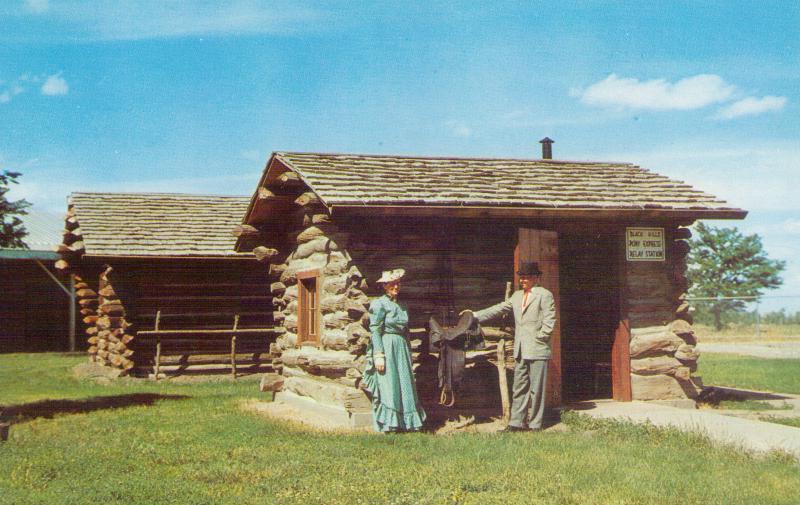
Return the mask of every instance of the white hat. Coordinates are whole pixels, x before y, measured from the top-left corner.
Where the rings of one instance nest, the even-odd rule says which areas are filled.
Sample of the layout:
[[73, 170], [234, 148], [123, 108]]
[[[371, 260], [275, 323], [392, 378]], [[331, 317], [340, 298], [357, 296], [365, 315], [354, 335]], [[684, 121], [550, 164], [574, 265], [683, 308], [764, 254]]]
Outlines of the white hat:
[[401, 268], [391, 270], [383, 271], [382, 276], [375, 283], [386, 283], [396, 281], [402, 278], [405, 274], [405, 270]]

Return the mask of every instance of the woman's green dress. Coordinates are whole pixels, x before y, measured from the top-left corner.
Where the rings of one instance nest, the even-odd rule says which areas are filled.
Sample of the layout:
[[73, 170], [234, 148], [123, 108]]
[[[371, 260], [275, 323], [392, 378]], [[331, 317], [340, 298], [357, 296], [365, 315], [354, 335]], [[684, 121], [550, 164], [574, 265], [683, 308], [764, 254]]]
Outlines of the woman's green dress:
[[[371, 303], [369, 311], [370, 315], [371, 343], [367, 351], [367, 367], [364, 374], [363, 384], [372, 397], [373, 420], [375, 430], [380, 432], [418, 430], [423, 426], [426, 415], [418, 399], [413, 373], [410, 347], [406, 337], [408, 326], [408, 314], [405, 304], [393, 300], [385, 294]], [[374, 367], [374, 357], [385, 354], [385, 373], [379, 373]]]

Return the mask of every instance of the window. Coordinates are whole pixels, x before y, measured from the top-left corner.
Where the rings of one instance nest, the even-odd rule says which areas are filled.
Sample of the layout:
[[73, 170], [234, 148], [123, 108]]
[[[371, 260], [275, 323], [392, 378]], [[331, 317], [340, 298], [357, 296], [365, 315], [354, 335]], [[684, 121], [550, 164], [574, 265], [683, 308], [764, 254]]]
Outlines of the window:
[[320, 298], [319, 293], [321, 287], [320, 283], [321, 279], [319, 270], [312, 270], [297, 273], [298, 282], [298, 345], [320, 345], [321, 320], [321, 313], [319, 303]]

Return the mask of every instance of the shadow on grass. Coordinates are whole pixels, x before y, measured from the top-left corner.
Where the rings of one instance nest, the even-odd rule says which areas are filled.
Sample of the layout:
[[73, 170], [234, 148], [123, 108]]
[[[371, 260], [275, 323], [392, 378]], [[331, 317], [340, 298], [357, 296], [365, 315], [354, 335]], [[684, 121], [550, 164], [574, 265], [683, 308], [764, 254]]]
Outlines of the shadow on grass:
[[791, 397], [773, 393], [743, 390], [724, 387], [712, 386], [704, 389], [697, 398], [698, 403], [717, 405], [723, 401], [772, 400], [784, 400], [791, 399]]
[[[179, 364], [167, 365], [160, 371], [160, 377], [170, 378], [187, 377], [200, 377], [204, 376], [213, 377], [232, 376], [231, 368], [211, 368], [189, 363], [177, 363]], [[275, 371], [271, 363], [267, 364], [263, 363], [261, 364], [247, 364], [241, 365], [237, 364], [236, 371], [236, 377], [238, 378], [256, 375]], [[137, 378], [148, 378], [152, 377], [152, 369], [138, 369], [133, 376]]]
[[582, 401], [572, 402], [567, 405], [567, 409], [575, 411], [587, 410], [591, 410], [597, 407], [597, 403], [593, 401], [586, 400]]
[[[486, 412], [485, 409], [462, 409], [454, 408], [450, 409], [438, 406], [434, 407], [425, 406], [426, 418], [422, 431], [432, 433], [437, 431], [449, 423], [463, 424], [464, 426], [488, 423], [493, 422], [499, 414], [493, 415]], [[470, 421], [466, 422], [467, 418]]]
[[[437, 405], [424, 405], [427, 417], [423, 432], [437, 432], [448, 424], [462, 424], [466, 427], [487, 424], [496, 425], [496, 429], [502, 429], [507, 424], [502, 419], [502, 408], [484, 408], [456, 407], [450, 408]], [[547, 429], [561, 423], [561, 413], [559, 409], [547, 408], [544, 416], [542, 429]]]
[[124, 408], [134, 406], [151, 405], [160, 400], [183, 400], [191, 397], [184, 395], [167, 395], [151, 393], [136, 393], [132, 394], [109, 396], [101, 396], [78, 400], [46, 400], [16, 405], [0, 406], [0, 422], [8, 422], [15, 424], [39, 418], [51, 418], [59, 414], [78, 414], [91, 412], [99, 410]]

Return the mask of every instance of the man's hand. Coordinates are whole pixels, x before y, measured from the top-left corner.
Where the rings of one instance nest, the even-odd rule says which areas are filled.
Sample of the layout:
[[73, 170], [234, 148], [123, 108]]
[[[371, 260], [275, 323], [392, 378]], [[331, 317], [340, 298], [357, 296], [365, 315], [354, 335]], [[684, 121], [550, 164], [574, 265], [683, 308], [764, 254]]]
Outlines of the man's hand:
[[385, 371], [385, 358], [383, 357], [376, 357], [374, 360], [375, 367], [378, 372], [380, 373], [384, 373]]

